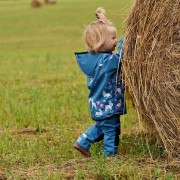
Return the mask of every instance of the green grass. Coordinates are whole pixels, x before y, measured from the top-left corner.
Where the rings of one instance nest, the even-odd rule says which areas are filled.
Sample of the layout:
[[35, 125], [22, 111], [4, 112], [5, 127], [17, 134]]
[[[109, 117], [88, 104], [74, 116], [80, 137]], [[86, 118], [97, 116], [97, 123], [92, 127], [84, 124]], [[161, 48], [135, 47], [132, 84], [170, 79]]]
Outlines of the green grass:
[[102, 6], [107, 10], [107, 17], [114, 23], [118, 30], [118, 39], [123, 35], [125, 26], [124, 22], [130, 9], [131, 4], [130, 0], [123, 0], [118, 2], [114, 0], [59, 0], [57, 4], [53, 5], [44, 5], [40, 8], [30, 8], [30, 1], [24, 0], [2, 0], [0, 3], [0, 179], [114, 179], [178, 179], [178, 167], [166, 164], [164, 149], [160, 146], [155, 137], [154, 137], [142, 130], [142, 125], [139, 125], [137, 114], [130, 102], [127, 98], [128, 114], [121, 117], [121, 127], [122, 133], [120, 141], [119, 153], [115, 159], [106, 159], [101, 157], [103, 142], [91, 145], [92, 158], [86, 158], [72, 148], [73, 144], [80, 134], [84, 132], [94, 123], [91, 119], [87, 101], [88, 95], [88, 90], [86, 87], [86, 78], [80, 70], [77, 64], [73, 53], [76, 51], [85, 51], [82, 36], [84, 26], [95, 20], [94, 12], [97, 7]]

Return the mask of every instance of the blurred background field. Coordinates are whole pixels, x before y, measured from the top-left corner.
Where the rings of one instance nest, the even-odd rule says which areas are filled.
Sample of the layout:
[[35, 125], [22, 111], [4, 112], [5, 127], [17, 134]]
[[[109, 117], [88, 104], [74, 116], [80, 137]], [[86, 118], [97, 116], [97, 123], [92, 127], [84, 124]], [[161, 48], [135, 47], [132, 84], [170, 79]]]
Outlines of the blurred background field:
[[86, 87], [86, 78], [79, 68], [75, 59], [74, 52], [86, 51], [82, 38], [84, 26], [97, 19], [94, 13], [97, 7], [101, 6], [105, 8], [107, 12], [107, 17], [116, 25], [118, 32], [118, 40], [123, 35], [125, 27], [125, 20], [130, 10], [131, 4], [131, 0], [122, 0], [118, 2], [114, 0], [59, 0], [56, 4], [50, 5], [43, 4], [41, 8], [32, 8], [30, 0], [2, 0], [0, 3], [0, 179], [113, 179], [160, 179], [178, 179], [178, 171], [177, 167], [165, 166], [165, 154], [162, 147], [158, 144], [156, 139], [144, 131], [141, 124], [139, 123], [138, 116], [130, 101], [127, 97], [128, 114], [121, 118], [121, 128], [122, 132], [118, 156], [114, 159], [106, 160], [99, 157], [102, 152], [102, 143], [93, 145], [91, 151], [94, 157], [90, 158], [85, 158], [78, 152], [73, 149], [73, 144], [78, 136], [94, 123], [91, 119], [88, 104], [88, 90]]

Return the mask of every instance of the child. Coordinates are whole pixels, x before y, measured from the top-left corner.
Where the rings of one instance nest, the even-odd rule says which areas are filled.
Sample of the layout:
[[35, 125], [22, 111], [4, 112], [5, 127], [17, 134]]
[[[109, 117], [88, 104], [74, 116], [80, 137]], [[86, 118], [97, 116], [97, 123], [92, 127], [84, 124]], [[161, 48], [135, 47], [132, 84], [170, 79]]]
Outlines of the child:
[[121, 78], [122, 74], [121, 69], [121, 62], [119, 63], [120, 55], [122, 59], [123, 53], [122, 46], [123, 42], [123, 38], [119, 41], [118, 48], [119, 52], [112, 54], [116, 47], [118, 42], [116, 36], [117, 31], [113, 24], [104, 16], [105, 12], [103, 8], [99, 8], [96, 10], [96, 14], [98, 21], [93, 22], [88, 26], [86, 28], [84, 34], [84, 38], [86, 46], [87, 46], [88, 52], [79, 53], [75, 53], [78, 64], [80, 68], [85, 74], [87, 77], [87, 84], [90, 91], [89, 98], [89, 102], [92, 119], [93, 119], [97, 122], [91, 127], [83, 134], [78, 138], [74, 145], [74, 149], [75, 148], [85, 155], [89, 157], [91, 156], [91, 153], [89, 152], [90, 144], [100, 141], [104, 139], [104, 144], [103, 149], [104, 153], [108, 156], [115, 156], [118, 150], [120, 130], [120, 115], [125, 114], [126, 112], [124, 91], [125, 91], [123, 83]]

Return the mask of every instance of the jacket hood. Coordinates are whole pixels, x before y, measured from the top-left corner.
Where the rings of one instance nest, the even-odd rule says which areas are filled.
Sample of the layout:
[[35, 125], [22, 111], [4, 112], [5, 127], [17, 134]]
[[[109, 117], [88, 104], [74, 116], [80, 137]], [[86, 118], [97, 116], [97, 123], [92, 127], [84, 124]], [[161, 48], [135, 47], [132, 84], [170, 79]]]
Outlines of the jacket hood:
[[102, 55], [102, 53], [92, 53], [85, 52], [81, 53], [75, 53], [76, 59], [79, 66], [82, 71], [88, 76], [92, 77], [94, 75], [95, 69], [98, 63], [98, 61]]

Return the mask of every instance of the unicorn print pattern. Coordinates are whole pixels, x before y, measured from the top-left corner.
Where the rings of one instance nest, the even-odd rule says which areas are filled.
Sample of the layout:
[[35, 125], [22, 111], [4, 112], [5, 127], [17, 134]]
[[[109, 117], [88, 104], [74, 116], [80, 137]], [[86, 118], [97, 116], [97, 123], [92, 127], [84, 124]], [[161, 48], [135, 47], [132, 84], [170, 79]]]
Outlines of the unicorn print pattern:
[[110, 93], [105, 93], [107, 92], [103, 91], [103, 96], [108, 98], [109, 97], [111, 96]]
[[120, 109], [118, 108], [122, 107], [122, 100], [120, 99], [118, 104], [116, 105], [116, 109]]
[[118, 93], [121, 94], [121, 88], [117, 88], [115, 92], [116, 95]]
[[92, 102], [92, 109], [95, 108], [96, 109], [97, 108], [96, 104], [93, 100], [93, 98], [90, 98], [89, 101], [89, 103]]
[[106, 111], [110, 110], [111, 112], [113, 105], [114, 104], [110, 101], [109, 100], [109, 105], [105, 105], [105, 111]]
[[98, 113], [97, 111], [95, 115], [98, 116], [102, 116], [102, 110], [100, 108]]

